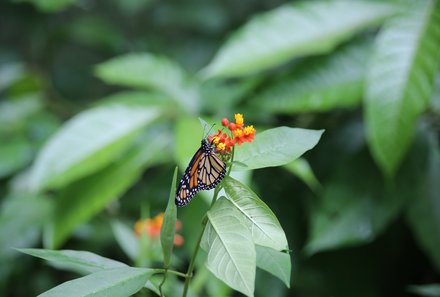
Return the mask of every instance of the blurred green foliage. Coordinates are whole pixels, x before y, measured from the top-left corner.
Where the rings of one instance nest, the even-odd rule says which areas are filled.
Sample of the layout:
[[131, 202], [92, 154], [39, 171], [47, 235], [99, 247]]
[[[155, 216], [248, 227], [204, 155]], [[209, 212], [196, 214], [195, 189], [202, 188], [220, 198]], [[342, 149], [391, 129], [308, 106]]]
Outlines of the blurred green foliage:
[[[0, 296], [31, 296], [39, 294], [79, 275], [71, 272], [58, 272], [41, 261], [18, 253], [14, 248], [46, 247], [89, 251], [95, 254], [74, 254], [81, 263], [99, 263], [90, 271], [54, 266], [84, 274], [108, 267], [119, 267], [123, 273], [133, 274], [133, 289], [146, 282], [143, 277], [123, 264], [153, 265], [160, 260], [160, 246], [143, 237], [137, 239], [132, 231], [135, 221], [153, 216], [166, 208], [175, 164], [182, 170], [198, 147], [203, 133], [197, 118], [201, 116], [213, 123], [240, 111], [257, 128], [257, 135], [267, 128], [283, 126], [326, 130], [317, 146], [302, 158], [283, 167], [233, 173], [242, 181], [252, 187], [274, 212], [285, 232], [291, 251], [293, 272], [290, 282], [286, 274], [281, 281], [271, 275], [274, 268], [283, 271], [283, 255], [270, 255], [262, 247], [256, 253], [274, 258], [279, 265], [270, 267], [270, 260], [258, 264], [255, 296], [439, 296], [440, 270], [440, 2], [435, 0], [399, 1], [247, 1], [62, 0], [3, 0], [0, 6]], [[184, 272], [201, 228], [200, 223], [209, 203], [202, 192], [188, 207], [178, 210], [186, 245], [175, 249], [171, 262]], [[190, 294], [198, 296], [234, 296], [239, 295], [214, 277], [198, 258]], [[175, 277], [165, 289], [167, 296], [180, 296], [182, 285]], [[54, 256], [26, 248], [25, 252], [52, 261]], [[157, 292], [155, 279], [145, 287]], [[138, 296], [150, 296], [146, 289]], [[288, 153], [296, 154], [294, 145]]]

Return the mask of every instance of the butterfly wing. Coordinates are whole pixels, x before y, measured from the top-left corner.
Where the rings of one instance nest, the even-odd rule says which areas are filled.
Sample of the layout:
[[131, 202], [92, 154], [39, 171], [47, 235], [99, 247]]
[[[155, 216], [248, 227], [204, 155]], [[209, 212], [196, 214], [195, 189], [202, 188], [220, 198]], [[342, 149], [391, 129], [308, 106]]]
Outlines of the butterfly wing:
[[195, 154], [188, 165], [182, 178], [179, 183], [176, 193], [175, 204], [178, 206], [184, 206], [189, 203], [189, 202], [194, 196], [198, 192], [204, 188], [199, 184], [198, 174], [200, 161], [204, 159], [205, 154], [201, 146]]
[[224, 177], [226, 172], [226, 167], [225, 163], [221, 160], [219, 158], [213, 151], [208, 154], [207, 152], [205, 157], [200, 161], [199, 166], [199, 174], [198, 176], [199, 180], [199, 184], [202, 190], [209, 190], [215, 188], [221, 181]]

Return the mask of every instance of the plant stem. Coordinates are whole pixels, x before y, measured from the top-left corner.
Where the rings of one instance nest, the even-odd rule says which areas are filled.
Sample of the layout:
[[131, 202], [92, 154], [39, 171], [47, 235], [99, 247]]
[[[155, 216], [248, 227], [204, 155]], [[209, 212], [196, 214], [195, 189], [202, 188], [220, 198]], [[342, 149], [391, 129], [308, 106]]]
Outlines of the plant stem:
[[[207, 221], [207, 218], [205, 217], [202, 222], [202, 230], [200, 234], [193, 254], [186, 274], [187, 277], [186, 277], [184, 286], [183, 297], [186, 297], [189, 287], [190, 280], [191, 280], [194, 267], [196, 258], [200, 247], [200, 245], [206, 225]], [[221, 188], [222, 187], [218, 187], [216, 188], [215, 188], [213, 197], [210, 208], [212, 207], [217, 199], [218, 194]]]

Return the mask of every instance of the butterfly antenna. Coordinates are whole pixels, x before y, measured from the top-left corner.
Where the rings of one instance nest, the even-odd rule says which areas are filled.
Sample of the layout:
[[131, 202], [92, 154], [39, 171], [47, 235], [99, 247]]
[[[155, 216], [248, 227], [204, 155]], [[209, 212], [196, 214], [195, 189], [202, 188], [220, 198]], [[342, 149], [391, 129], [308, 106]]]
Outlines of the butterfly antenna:
[[209, 132], [205, 134], [204, 137], [205, 139], [207, 137], [212, 129], [215, 125], [215, 122], [214, 125], [213, 123], [208, 131]]

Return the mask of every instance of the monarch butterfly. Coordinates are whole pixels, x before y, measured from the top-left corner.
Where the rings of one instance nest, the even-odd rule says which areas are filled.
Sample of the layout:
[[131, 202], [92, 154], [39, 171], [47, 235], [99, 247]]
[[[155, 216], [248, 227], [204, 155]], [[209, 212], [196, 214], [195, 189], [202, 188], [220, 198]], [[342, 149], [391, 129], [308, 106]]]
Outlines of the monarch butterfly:
[[202, 139], [201, 146], [197, 151], [191, 160], [177, 188], [175, 202], [177, 206], [184, 206], [188, 204], [195, 194], [202, 190], [209, 190], [215, 188], [221, 181], [224, 177], [226, 172], [226, 164], [215, 154], [211, 145], [204, 139]]

